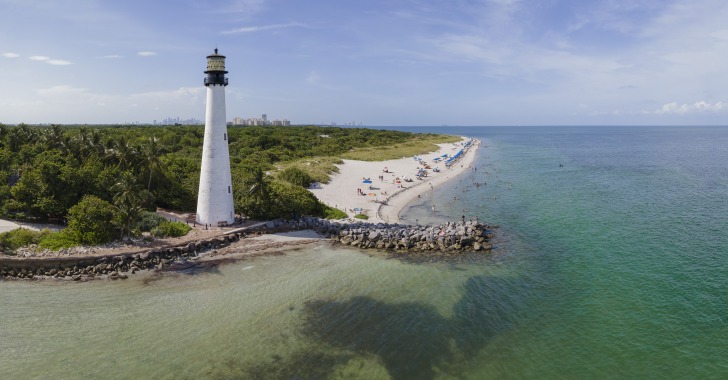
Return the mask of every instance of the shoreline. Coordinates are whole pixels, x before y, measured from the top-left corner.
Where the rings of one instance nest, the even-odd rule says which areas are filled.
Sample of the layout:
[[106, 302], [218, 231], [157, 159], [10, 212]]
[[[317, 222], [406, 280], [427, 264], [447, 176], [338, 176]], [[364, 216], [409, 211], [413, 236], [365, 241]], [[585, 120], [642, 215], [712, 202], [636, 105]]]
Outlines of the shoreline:
[[492, 249], [490, 227], [477, 221], [448, 222], [443, 224], [427, 226], [361, 222], [353, 223], [331, 221], [310, 216], [298, 221], [282, 221], [260, 223], [250, 227], [234, 229], [216, 237], [174, 245], [99, 256], [91, 255], [56, 257], [0, 257], [0, 282], [6, 279], [51, 279], [81, 281], [100, 279], [126, 279], [137, 272], [144, 271], [162, 272], [167, 271], [179, 272], [208, 266], [220, 261], [235, 261], [249, 257], [271, 254], [284, 254], [286, 250], [295, 249], [312, 243], [323, 244], [327, 242], [355, 248], [407, 252], [427, 256], [457, 253], [465, 251], [488, 251]]
[[[346, 211], [349, 218], [340, 222], [347, 223], [388, 223], [396, 224], [401, 222], [400, 214], [410, 203], [439, 186], [458, 177], [472, 167], [481, 141], [463, 136], [461, 142], [438, 144], [439, 150], [414, 157], [373, 162], [346, 160], [339, 166], [340, 172], [328, 183], [309, 190], [322, 202], [335, 207], [348, 204]], [[61, 266], [79, 261], [138, 255], [163, 249], [178, 250], [189, 245], [233, 236], [244, 231], [249, 232], [272, 223], [263, 222], [240, 228], [222, 228], [206, 230], [195, 228], [186, 237], [166, 239], [148, 244], [113, 244], [109, 246], [89, 247], [79, 247], [47, 255], [30, 253], [17, 256], [0, 255], [0, 264], [15, 266], [34, 263], [43, 266], [55, 264]], [[238, 251], [233, 257], [244, 257], [257, 252], [327, 240], [318, 234], [293, 235], [281, 241], [268, 232], [264, 236], [248, 242], [262, 243], [255, 249]], [[196, 260], [205, 261], [231, 257], [214, 248], [214, 252], [199, 256]], [[36, 229], [40, 227], [0, 219], [1, 227], [15, 227]], [[362, 182], [362, 173], [369, 175], [383, 173], [368, 183], [370, 187], [361, 194]], [[459, 158], [446, 167], [443, 162], [445, 153], [450, 157], [457, 154]], [[369, 219], [365, 221], [353, 218], [355, 210], [368, 215]], [[413, 175], [426, 168], [428, 173], [420, 177]], [[437, 168], [441, 169], [436, 173], [432, 169]]]
[[[457, 143], [437, 144], [441, 148], [436, 151], [412, 157], [383, 161], [364, 161], [346, 160], [339, 166], [339, 173], [332, 176], [331, 181], [327, 184], [320, 184], [309, 189], [323, 204], [343, 210], [351, 220], [358, 212], [367, 215], [369, 223], [401, 223], [400, 214], [412, 201], [441, 185], [456, 178], [471, 167], [481, 143], [479, 140], [461, 136], [462, 140]], [[463, 152], [461, 156], [448, 167], [441, 161], [434, 161], [445, 154], [452, 156], [461, 148]], [[415, 177], [418, 171], [425, 168], [423, 163], [431, 168], [427, 170], [427, 176]], [[367, 179], [372, 180], [367, 185], [362, 181]], [[464, 147], [467, 141], [471, 141], [470, 146]], [[435, 167], [440, 172], [434, 172]], [[358, 190], [363, 190], [363, 196]], [[407, 182], [405, 178], [412, 182]]]
[[[145, 249], [129, 252], [91, 256], [39, 257], [0, 257], [0, 284], [4, 281], [20, 281], [24, 280], [70, 282], [100, 280], [125, 280], [131, 275], [140, 275], [148, 278], [171, 272], [179, 272], [209, 268], [223, 263], [240, 261], [260, 256], [276, 255], [287, 250], [328, 243], [328, 239], [311, 230], [297, 231], [277, 232], [246, 236], [233, 235], [224, 235], [202, 241], [156, 249]], [[199, 248], [202, 252], [196, 253]]]

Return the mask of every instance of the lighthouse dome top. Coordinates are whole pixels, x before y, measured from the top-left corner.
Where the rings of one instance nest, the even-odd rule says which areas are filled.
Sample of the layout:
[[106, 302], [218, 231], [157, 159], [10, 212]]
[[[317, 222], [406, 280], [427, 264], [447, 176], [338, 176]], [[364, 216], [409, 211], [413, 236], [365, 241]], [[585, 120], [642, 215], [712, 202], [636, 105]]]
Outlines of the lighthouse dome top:
[[204, 73], [213, 72], [221, 72], [228, 73], [225, 70], [225, 55], [218, 54], [218, 50], [216, 47], [213, 54], [207, 56], [207, 69]]

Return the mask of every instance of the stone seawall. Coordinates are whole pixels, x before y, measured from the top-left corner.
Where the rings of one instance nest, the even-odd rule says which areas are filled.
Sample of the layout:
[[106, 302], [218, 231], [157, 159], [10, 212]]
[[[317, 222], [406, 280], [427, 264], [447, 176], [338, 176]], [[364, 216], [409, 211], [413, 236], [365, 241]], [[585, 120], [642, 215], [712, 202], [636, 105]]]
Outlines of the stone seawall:
[[490, 241], [491, 235], [486, 225], [473, 221], [450, 223], [433, 226], [417, 226], [381, 223], [377, 224], [360, 222], [346, 223], [306, 217], [298, 221], [272, 221], [245, 228], [237, 229], [217, 237], [178, 245], [103, 256], [82, 256], [43, 258], [0, 256], [0, 278], [40, 279], [47, 278], [70, 279], [76, 281], [85, 281], [99, 278], [124, 279], [140, 270], [161, 270], [175, 262], [195, 260], [206, 252], [225, 247], [251, 235], [302, 230], [314, 230], [335, 243], [353, 247], [422, 252], [433, 251], [456, 253], [463, 251], [480, 251], [492, 249]]
[[51, 258], [36, 258], [4, 257], [0, 258], [0, 277], [33, 279], [34, 278], [66, 278], [74, 280], [88, 280], [106, 276], [112, 279], [126, 279], [127, 275], [142, 270], [162, 269], [177, 261], [184, 261], [195, 258], [203, 252], [224, 247], [245, 237], [246, 232], [239, 232], [200, 241], [187, 243], [181, 245], [103, 256], [78, 256]]

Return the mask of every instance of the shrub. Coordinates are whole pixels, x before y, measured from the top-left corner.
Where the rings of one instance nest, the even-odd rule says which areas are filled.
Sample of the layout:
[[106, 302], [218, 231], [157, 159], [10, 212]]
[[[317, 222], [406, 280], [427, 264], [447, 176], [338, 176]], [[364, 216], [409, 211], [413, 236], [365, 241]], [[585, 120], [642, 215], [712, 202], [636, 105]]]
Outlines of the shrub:
[[343, 211], [336, 208], [325, 206], [324, 213], [325, 220], [326, 219], [343, 219], [347, 217], [348, 215]]
[[167, 219], [160, 215], [153, 212], [147, 211], [143, 212], [140, 220], [137, 224], [138, 229], [143, 232], [148, 232], [157, 227]]
[[67, 238], [79, 244], [90, 245], [96, 245], [106, 243], [110, 241], [114, 238], [115, 231], [113, 223], [115, 215], [115, 207], [108, 202], [93, 195], [86, 195], [74, 206], [69, 209], [68, 216], [68, 228], [64, 230], [65, 234], [64, 239]]
[[62, 248], [68, 248], [79, 245], [79, 244], [75, 239], [71, 231], [66, 229], [56, 232], [52, 232], [47, 234], [42, 238], [38, 244], [42, 248], [53, 250], [58, 250]]
[[33, 244], [38, 244], [43, 237], [49, 233], [48, 230], [40, 231], [36, 231], [21, 228], [13, 230], [4, 233], [0, 233], [0, 250], [1, 250], [7, 253], [11, 253], [18, 248]]
[[307, 189], [284, 182], [279, 181], [275, 181], [271, 183], [273, 210], [269, 218], [296, 218], [304, 215], [319, 216], [323, 215], [323, 204]]
[[358, 214], [354, 215], [354, 219], [355, 218], [357, 219], [368, 220], [368, 216], [363, 214]]
[[177, 221], [173, 222], [167, 221], [166, 220], [151, 230], [151, 234], [156, 237], [178, 237], [186, 235], [191, 229], [190, 226], [182, 222]]
[[283, 170], [279, 173], [278, 178], [292, 184], [307, 188], [314, 182], [314, 179], [305, 171], [297, 167], [292, 166], [287, 168]]

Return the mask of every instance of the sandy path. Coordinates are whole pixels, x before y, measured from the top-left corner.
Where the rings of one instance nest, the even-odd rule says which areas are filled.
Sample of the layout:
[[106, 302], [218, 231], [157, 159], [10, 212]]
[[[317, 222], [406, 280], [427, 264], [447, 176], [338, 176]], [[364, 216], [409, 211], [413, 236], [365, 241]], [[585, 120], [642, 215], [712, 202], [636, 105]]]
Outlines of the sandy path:
[[0, 233], [7, 232], [16, 229], [20, 227], [18, 224], [11, 221], [0, 219]]

